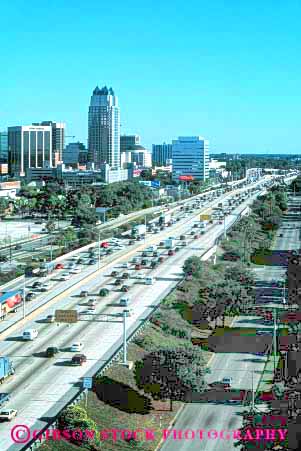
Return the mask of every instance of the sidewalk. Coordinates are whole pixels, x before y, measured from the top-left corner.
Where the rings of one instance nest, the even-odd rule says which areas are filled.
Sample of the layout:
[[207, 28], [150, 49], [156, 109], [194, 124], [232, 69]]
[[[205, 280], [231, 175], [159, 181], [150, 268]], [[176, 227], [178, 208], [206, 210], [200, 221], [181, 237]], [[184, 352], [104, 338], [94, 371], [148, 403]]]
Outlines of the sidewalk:
[[[259, 383], [257, 387], [256, 393], [261, 392], [266, 392], [271, 390], [273, 384], [272, 384], [274, 373], [274, 356], [270, 355], [266, 363], [260, 379]], [[279, 356], [276, 356], [276, 368], [277, 368], [279, 360]]]

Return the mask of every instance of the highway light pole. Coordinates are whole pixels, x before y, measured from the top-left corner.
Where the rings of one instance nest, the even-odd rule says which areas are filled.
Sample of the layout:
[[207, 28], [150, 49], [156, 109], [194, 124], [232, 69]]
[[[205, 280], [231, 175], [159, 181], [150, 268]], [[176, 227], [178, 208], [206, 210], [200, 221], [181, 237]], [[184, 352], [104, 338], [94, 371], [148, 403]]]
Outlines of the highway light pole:
[[274, 360], [273, 358], [274, 364], [274, 374], [276, 370], [276, 362], [277, 344], [277, 312], [275, 308], [274, 310], [274, 318], [273, 335], [273, 348]]
[[98, 269], [100, 269], [100, 229], [98, 232]]
[[25, 319], [26, 315], [25, 305], [26, 299], [26, 276], [24, 273], [23, 284], [23, 319]]
[[123, 365], [127, 366], [127, 343], [126, 326], [126, 318], [127, 312], [125, 309], [123, 312]]

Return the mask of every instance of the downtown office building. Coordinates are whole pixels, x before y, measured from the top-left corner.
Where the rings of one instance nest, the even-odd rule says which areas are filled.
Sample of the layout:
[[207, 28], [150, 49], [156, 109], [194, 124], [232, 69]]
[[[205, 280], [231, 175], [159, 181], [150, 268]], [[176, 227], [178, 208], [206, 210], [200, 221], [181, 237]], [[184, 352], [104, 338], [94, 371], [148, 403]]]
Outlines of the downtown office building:
[[179, 177], [184, 176], [192, 177], [193, 180], [203, 181], [209, 178], [209, 141], [199, 136], [193, 136], [191, 137], [180, 137], [176, 140], [172, 140], [172, 179], [175, 181], [179, 181]]
[[161, 144], [153, 144], [152, 147], [152, 160], [154, 165], [163, 166], [167, 166], [172, 158], [172, 144], [168, 144], [165, 143]]
[[65, 127], [65, 123], [60, 123], [49, 121], [39, 124], [38, 122], [28, 126], [22, 126], [8, 127], [8, 157], [9, 173], [14, 176], [25, 176], [28, 169], [33, 168], [47, 168], [56, 167], [61, 161], [61, 156], [64, 145]]
[[103, 164], [107, 164], [113, 168], [120, 168], [120, 111], [118, 105], [118, 98], [116, 97], [112, 88], [108, 89], [106, 86], [101, 89], [97, 86], [94, 90], [91, 98], [88, 116], [88, 160], [93, 163], [98, 170]]

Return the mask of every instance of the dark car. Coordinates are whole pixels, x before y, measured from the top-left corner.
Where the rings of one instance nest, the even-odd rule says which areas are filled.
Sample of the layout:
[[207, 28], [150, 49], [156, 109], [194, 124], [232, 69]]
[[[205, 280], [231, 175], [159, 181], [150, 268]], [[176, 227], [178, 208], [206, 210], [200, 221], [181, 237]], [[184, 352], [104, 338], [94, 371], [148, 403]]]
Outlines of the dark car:
[[158, 252], [156, 251], [153, 252], [153, 257], [158, 257]]
[[135, 266], [135, 270], [141, 270], [142, 268], [141, 264], [136, 264]]
[[136, 242], [134, 240], [129, 240], [129, 245], [132, 245]]
[[168, 256], [172, 256], [175, 255], [175, 251], [171, 249], [168, 251]]
[[121, 288], [121, 291], [124, 292], [128, 292], [129, 290], [129, 286], [125, 285], [124, 284]]
[[16, 245], [15, 245], [14, 249], [17, 250], [21, 250], [22, 249], [22, 245], [18, 244]]
[[180, 240], [185, 240], [185, 235], [181, 235], [180, 238]]
[[164, 261], [164, 257], [160, 256], [159, 258], [159, 262], [162, 263]]
[[178, 247], [177, 247], [175, 248], [175, 252], [177, 252], [181, 249]]
[[101, 290], [100, 288], [99, 295], [99, 296], [104, 297], [108, 295], [109, 294], [109, 290], [106, 288], [102, 288]]
[[56, 347], [48, 347], [46, 350], [46, 357], [54, 357], [58, 352], [59, 354], [59, 349]]
[[38, 281], [36, 282], [34, 282], [32, 286], [32, 288], [39, 288], [44, 284]]
[[93, 265], [96, 264], [96, 260], [94, 259], [90, 259], [89, 261], [89, 265]]
[[116, 279], [114, 283], [115, 286], [120, 286], [122, 284], [122, 280], [120, 279]]
[[71, 361], [72, 365], [81, 365], [87, 361], [87, 357], [83, 354], [77, 354], [73, 356]]
[[151, 268], [155, 268], [158, 264], [158, 262], [154, 260], [154, 261], [151, 262]]
[[199, 235], [197, 234], [195, 234], [194, 237], [194, 239], [199, 239]]
[[0, 262], [7, 262], [8, 261], [8, 257], [6, 256], [2, 256], [4, 255], [0, 256]]
[[126, 272], [122, 274], [122, 279], [128, 279], [129, 277], [129, 273]]
[[32, 300], [34, 298], [35, 294], [36, 293], [30, 292], [26, 294], [25, 299], [27, 302]]
[[111, 276], [114, 277], [118, 276], [118, 271], [114, 270], [113, 272], [112, 270]]
[[145, 259], [144, 258], [141, 262], [142, 267], [143, 266], [146, 266], [148, 263], [149, 262]]
[[142, 253], [142, 257], [147, 257], [148, 255], [149, 254], [145, 251], [143, 252]]

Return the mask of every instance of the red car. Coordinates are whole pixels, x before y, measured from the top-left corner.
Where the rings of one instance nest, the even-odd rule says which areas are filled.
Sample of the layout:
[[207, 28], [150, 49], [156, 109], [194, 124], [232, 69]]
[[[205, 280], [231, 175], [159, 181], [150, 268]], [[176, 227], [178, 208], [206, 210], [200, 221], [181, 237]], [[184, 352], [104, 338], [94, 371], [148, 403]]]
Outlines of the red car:
[[175, 255], [175, 251], [171, 249], [171, 250], [168, 251], [168, 255], [171, 256]]
[[58, 263], [55, 267], [55, 269], [64, 269], [64, 265], [62, 263]]
[[107, 242], [102, 242], [100, 246], [102, 248], [108, 248], [109, 247], [109, 243]]
[[141, 264], [136, 264], [135, 266], [135, 270], [141, 270], [142, 268]]

